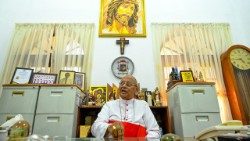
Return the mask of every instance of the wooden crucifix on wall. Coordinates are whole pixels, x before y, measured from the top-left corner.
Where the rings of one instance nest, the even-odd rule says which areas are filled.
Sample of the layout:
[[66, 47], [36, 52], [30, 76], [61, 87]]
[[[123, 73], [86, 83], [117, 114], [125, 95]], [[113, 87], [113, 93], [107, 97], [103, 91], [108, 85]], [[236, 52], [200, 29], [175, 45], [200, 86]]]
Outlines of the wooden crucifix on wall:
[[129, 44], [129, 40], [127, 40], [123, 37], [121, 38], [119, 39], [121, 40], [116, 40], [116, 44], [119, 44], [120, 46], [120, 54], [123, 55], [124, 53], [125, 45]]

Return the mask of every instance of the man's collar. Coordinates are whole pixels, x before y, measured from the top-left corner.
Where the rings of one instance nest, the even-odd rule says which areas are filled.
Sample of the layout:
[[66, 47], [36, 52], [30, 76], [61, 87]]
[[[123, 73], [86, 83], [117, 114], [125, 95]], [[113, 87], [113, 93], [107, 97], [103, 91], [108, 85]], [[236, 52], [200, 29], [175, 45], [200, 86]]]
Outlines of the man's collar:
[[120, 98], [120, 101], [125, 104], [129, 104], [134, 102], [132, 101], [136, 100], [134, 98], [127, 100]]

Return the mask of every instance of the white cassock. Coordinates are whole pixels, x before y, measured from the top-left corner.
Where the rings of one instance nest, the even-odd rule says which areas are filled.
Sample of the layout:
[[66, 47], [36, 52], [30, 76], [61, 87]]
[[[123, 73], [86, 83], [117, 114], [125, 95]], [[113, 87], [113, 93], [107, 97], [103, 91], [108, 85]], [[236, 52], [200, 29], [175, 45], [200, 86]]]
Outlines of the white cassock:
[[149, 138], [160, 138], [160, 134], [159, 127], [155, 118], [147, 102], [143, 100], [134, 99], [128, 100], [118, 99], [116, 100], [110, 101], [105, 104], [102, 108], [96, 120], [93, 124], [91, 128], [91, 132], [95, 137], [100, 138], [104, 137], [106, 130], [109, 125], [108, 121], [113, 120], [127, 122], [138, 124], [145, 127], [147, 133], [146, 137]]

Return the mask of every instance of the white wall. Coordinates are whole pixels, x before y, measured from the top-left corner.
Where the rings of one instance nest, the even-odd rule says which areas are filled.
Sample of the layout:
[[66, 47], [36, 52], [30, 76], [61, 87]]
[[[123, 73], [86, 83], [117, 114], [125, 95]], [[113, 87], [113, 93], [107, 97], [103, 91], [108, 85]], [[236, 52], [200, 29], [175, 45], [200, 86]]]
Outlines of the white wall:
[[[217, 22], [230, 23], [232, 32], [233, 42], [239, 44], [243, 44], [250, 47], [250, 0], [174, 0], [145, 0], [147, 31], [147, 38], [127, 38], [130, 40], [130, 44], [125, 48], [125, 56], [129, 57], [135, 63], [135, 70], [134, 74], [142, 85], [140, 86], [153, 90], [156, 85], [153, 55], [153, 47], [151, 31], [150, 27], [151, 23], [161, 22], [168, 23], [194, 23], [215, 23]], [[120, 52], [119, 48], [114, 42], [119, 38], [98, 38], [98, 31], [100, 0], [23, 0], [19, 1], [15, 0], [2, 0], [0, 3], [0, 60], [0, 72], [2, 73], [6, 56], [8, 51], [12, 34], [14, 30], [15, 23], [95, 23], [96, 29], [95, 34], [93, 71], [92, 74], [92, 85], [100, 85], [108, 83], [118, 83], [119, 80], [114, 77], [111, 72], [111, 63], [116, 57], [120, 56]]]

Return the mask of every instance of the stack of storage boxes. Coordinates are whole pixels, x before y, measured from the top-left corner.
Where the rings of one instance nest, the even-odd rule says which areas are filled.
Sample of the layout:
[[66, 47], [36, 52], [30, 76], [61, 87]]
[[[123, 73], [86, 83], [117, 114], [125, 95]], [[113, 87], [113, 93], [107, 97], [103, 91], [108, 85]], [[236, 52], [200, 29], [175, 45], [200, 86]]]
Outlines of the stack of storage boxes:
[[172, 88], [168, 92], [168, 103], [170, 115], [172, 120], [173, 120], [175, 133], [183, 137], [187, 138], [191, 137], [191, 138], [197, 134], [202, 130], [208, 127], [214, 126], [221, 123], [219, 107], [215, 89], [214, 83], [207, 83], [179, 83]]
[[39, 86], [35, 85], [4, 85], [2, 95], [0, 99], [0, 124], [4, 123], [7, 119], [16, 116], [14, 115], [20, 114], [30, 123], [31, 129], [31, 134], [46, 135], [52, 136], [72, 137], [76, 137], [78, 107], [81, 101], [81, 97], [83, 93], [79, 88], [74, 85], [64, 85], [66, 86], [58, 85], [43, 85]]
[[[21, 114], [24, 118], [24, 119], [28, 121], [30, 125], [31, 128], [33, 125], [36, 107], [36, 102], [38, 97], [39, 87], [37, 86], [4, 86], [0, 100], [0, 124], [2, 124], [8, 120], [9, 119], [14, 117], [18, 114]], [[30, 130], [30, 132], [32, 132], [32, 128]]]
[[37, 109], [36, 112], [34, 128], [34, 134], [37, 134], [53, 136], [63, 136], [74, 137], [76, 136], [76, 132], [78, 107], [78, 99], [81, 92], [77, 87], [56, 87], [42, 86], [40, 90]]

